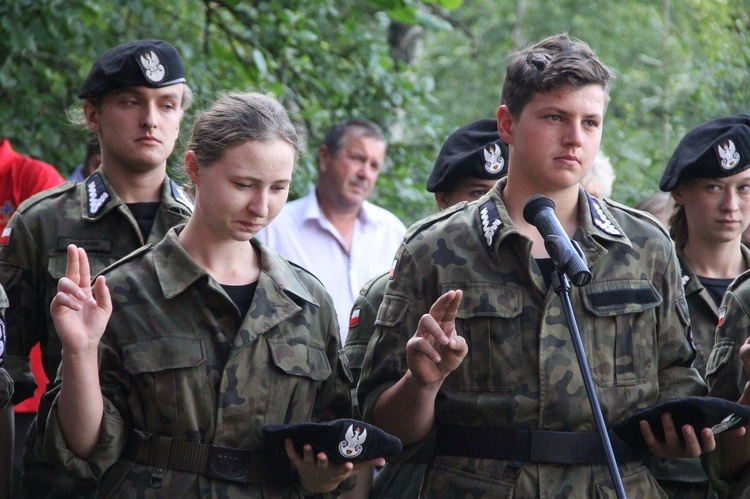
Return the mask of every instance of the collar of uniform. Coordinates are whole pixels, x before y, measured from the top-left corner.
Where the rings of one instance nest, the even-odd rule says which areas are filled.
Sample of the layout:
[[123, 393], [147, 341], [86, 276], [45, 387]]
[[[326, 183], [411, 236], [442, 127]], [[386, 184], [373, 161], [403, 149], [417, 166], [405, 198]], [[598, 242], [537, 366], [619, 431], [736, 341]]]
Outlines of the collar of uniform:
[[282, 291], [287, 295], [291, 294], [296, 296], [303, 300], [316, 306], [321, 306], [298, 276], [299, 269], [305, 272], [308, 272], [300, 267], [295, 268], [284, 258], [277, 252], [265, 245], [258, 238], [254, 238], [250, 240], [254, 248], [258, 249], [260, 253], [261, 269], [261, 280], [264, 274], [267, 275], [277, 288]]
[[[194, 206], [192, 201], [178, 185], [178, 184], [171, 179], [167, 178], [170, 191], [171, 195], [177, 202], [185, 207], [192, 213]], [[162, 199], [165, 199], [164, 195]]]
[[[189, 255], [179, 241], [178, 236], [185, 226], [181, 225], [169, 230], [165, 238], [154, 246], [154, 267], [164, 296], [169, 299], [176, 297], [183, 292], [197, 280], [209, 275]], [[292, 294], [314, 305], [320, 305], [301, 282], [289, 263], [272, 250], [253, 239], [250, 243], [260, 250], [261, 260], [261, 276], [259, 280], [259, 286], [264, 288], [272, 301], [276, 302], [264, 282], [264, 275], [268, 276], [280, 295]], [[174, 271], [179, 268], [179, 272]]]
[[677, 253], [681, 274], [681, 280], [685, 291], [685, 295], [689, 295], [695, 292], [699, 292], [704, 288], [700, 281], [694, 273], [685, 259], [682, 249], [678, 249]]
[[[629, 240], [620, 226], [604, 204], [598, 199], [588, 194], [581, 188], [579, 188], [579, 203], [589, 207], [590, 219], [584, 216], [581, 221], [582, 225], [588, 225], [587, 228], [592, 235], [597, 235], [602, 238], [620, 242], [629, 242]], [[587, 213], [584, 209], [583, 214]]]
[[98, 170], [85, 179], [84, 186], [85, 193], [82, 200], [83, 204], [82, 208], [84, 219], [95, 220], [100, 218], [110, 210], [122, 202], [111, 187], [102, 171]]

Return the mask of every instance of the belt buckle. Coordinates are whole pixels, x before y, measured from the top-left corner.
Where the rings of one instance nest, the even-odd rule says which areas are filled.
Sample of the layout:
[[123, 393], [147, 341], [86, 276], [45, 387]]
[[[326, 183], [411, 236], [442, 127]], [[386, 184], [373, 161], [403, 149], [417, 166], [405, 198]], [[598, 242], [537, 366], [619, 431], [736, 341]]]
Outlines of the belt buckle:
[[205, 474], [207, 477], [242, 483], [249, 483], [250, 453], [244, 450], [211, 445], [209, 452], [209, 457]]

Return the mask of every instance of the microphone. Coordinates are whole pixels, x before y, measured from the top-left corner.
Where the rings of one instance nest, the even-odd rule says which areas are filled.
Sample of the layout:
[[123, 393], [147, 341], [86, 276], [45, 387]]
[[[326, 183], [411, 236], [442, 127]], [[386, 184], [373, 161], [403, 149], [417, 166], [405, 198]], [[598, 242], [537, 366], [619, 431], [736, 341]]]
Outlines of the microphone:
[[557, 270], [565, 273], [574, 285], [580, 287], [588, 284], [592, 276], [585, 261], [584, 256], [577, 244], [568, 237], [555, 215], [555, 203], [549, 198], [543, 195], [537, 194], [528, 198], [524, 205], [523, 214], [525, 220], [536, 227], [544, 239], [545, 248], [556, 265]]

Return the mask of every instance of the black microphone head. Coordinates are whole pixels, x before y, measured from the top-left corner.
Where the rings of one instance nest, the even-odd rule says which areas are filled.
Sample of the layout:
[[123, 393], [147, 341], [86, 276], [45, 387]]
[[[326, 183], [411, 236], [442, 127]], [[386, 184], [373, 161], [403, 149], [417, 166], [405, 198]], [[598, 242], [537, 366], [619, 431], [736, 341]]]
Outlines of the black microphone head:
[[535, 194], [527, 199], [524, 205], [523, 212], [523, 216], [527, 223], [535, 225], [535, 218], [543, 209], [548, 208], [555, 210], [555, 203], [550, 198], [540, 194]]

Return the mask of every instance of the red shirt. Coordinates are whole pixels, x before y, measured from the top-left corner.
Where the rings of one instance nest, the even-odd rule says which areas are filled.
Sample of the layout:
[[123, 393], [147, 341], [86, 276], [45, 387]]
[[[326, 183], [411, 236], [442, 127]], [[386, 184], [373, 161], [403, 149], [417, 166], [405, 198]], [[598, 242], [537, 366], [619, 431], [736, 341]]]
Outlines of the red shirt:
[[[0, 231], [3, 229], [21, 202], [39, 192], [63, 184], [64, 180], [55, 167], [42, 161], [16, 153], [12, 148], [8, 139], [3, 139], [0, 143]], [[32, 350], [30, 356], [32, 370], [38, 385], [34, 397], [17, 404], [14, 408], [16, 412], [37, 412], [40, 397], [46, 389], [47, 379], [42, 367], [38, 343]]]
[[55, 167], [42, 161], [19, 154], [14, 151], [6, 138], [0, 141], [0, 229], [4, 228], [6, 224], [21, 202], [39, 192], [63, 184], [64, 180]]

